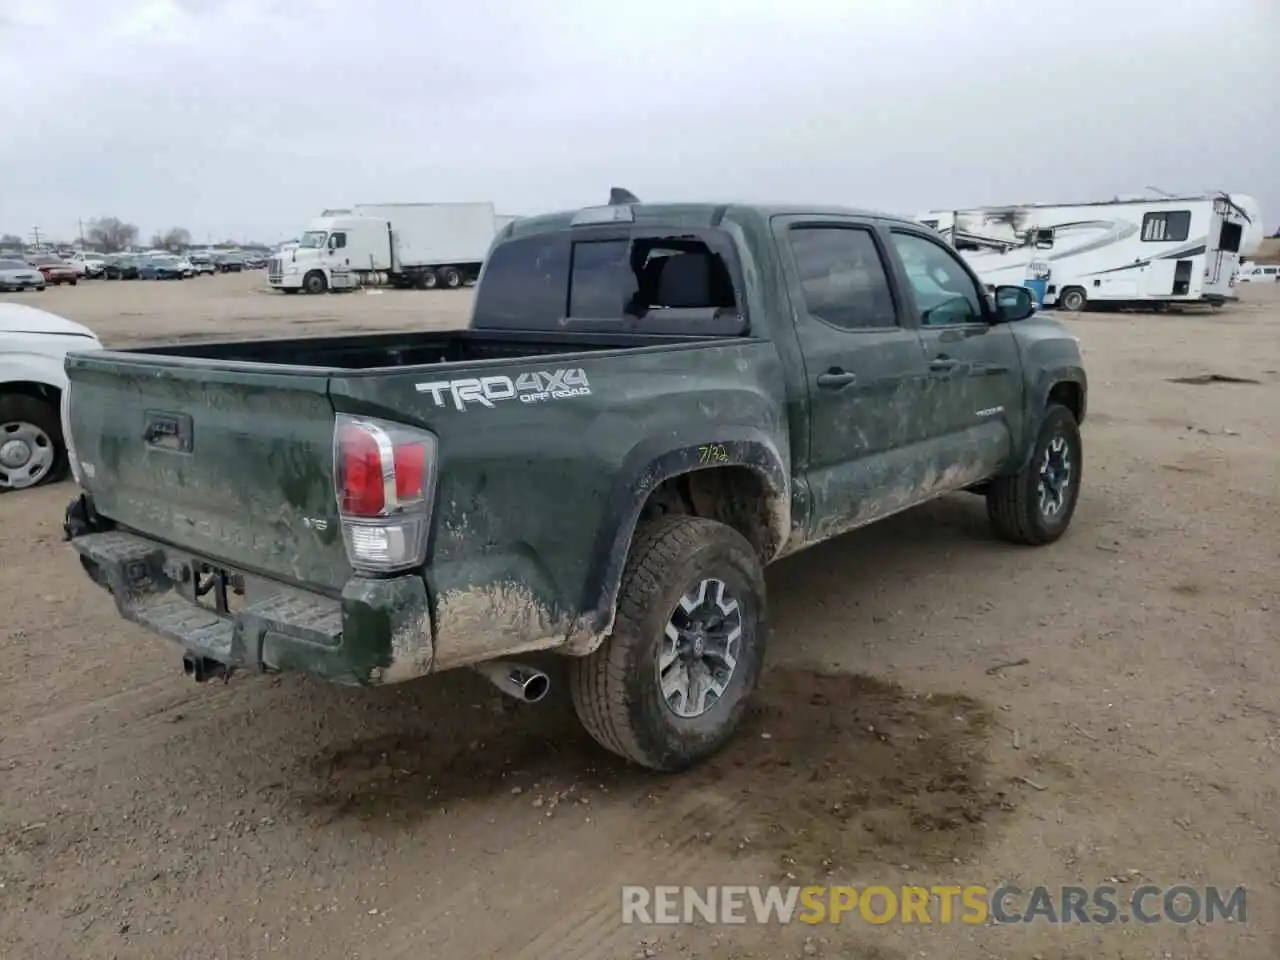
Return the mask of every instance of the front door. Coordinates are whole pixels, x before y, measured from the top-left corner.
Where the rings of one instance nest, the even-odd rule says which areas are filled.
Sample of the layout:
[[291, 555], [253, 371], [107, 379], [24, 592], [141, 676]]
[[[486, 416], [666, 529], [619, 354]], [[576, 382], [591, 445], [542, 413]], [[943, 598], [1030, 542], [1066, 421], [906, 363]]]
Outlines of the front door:
[[887, 251], [872, 219], [826, 218], [816, 221], [780, 216], [773, 224], [786, 269], [798, 341], [803, 356], [810, 409], [808, 458], [803, 470], [812, 496], [807, 539], [812, 542], [841, 533], [917, 502], [924, 478], [919, 446], [925, 439], [920, 417], [928, 377], [919, 338], [892, 278]]
[[957, 254], [936, 239], [915, 228], [894, 226], [888, 231], [920, 325], [919, 330], [929, 376], [930, 426], [938, 460], [937, 492], [961, 488], [1001, 472], [1015, 449], [1022, 429], [1023, 385], [1020, 357], [1011, 324], [993, 324], [993, 306], [979, 283]]

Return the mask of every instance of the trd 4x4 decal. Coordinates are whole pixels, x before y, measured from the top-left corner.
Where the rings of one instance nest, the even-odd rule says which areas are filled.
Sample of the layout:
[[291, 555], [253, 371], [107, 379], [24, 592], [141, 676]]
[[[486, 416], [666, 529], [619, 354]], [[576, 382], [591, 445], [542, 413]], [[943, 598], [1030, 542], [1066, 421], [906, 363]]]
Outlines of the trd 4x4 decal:
[[429, 393], [438, 407], [446, 407], [450, 397], [456, 409], [465, 412], [469, 404], [478, 404], [491, 409], [495, 403], [518, 398], [521, 403], [533, 403], [590, 395], [589, 383], [583, 368], [562, 369], [524, 372], [513, 378], [503, 375], [498, 375], [421, 383], [416, 384], [416, 390], [421, 393]]

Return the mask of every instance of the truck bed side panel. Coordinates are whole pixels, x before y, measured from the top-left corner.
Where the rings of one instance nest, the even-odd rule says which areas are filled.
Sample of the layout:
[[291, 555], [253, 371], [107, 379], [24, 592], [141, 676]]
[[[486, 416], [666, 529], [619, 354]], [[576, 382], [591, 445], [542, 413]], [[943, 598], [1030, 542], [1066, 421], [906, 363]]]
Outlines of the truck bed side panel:
[[[556, 646], [569, 640], [589, 646], [599, 625], [589, 588], [602, 532], [634, 520], [617, 510], [616, 488], [647, 489], [645, 473], [662, 449], [715, 443], [748, 429], [773, 437], [786, 437], [783, 373], [777, 354], [769, 342], [737, 340], [730, 343], [569, 359], [523, 360], [457, 372], [424, 370], [334, 378], [330, 391], [336, 409], [425, 426], [439, 436], [440, 478], [428, 572], [436, 623], [435, 668], [440, 669], [502, 653]], [[517, 385], [580, 368], [584, 393], [527, 400]], [[464, 399], [460, 410], [450, 384], [489, 376], [489, 403]], [[785, 447], [777, 452], [780, 478], [788, 476], [789, 458]], [[630, 455], [643, 442], [654, 448], [654, 458]], [[725, 465], [711, 456], [696, 469]]]

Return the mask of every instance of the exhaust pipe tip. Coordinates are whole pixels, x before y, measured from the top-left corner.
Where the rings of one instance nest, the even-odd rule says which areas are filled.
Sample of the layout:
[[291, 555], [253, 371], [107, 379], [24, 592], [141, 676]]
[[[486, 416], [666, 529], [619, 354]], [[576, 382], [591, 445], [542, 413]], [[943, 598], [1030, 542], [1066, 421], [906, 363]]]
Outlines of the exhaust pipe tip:
[[474, 669], [487, 679], [504, 694], [525, 703], [536, 703], [544, 699], [550, 689], [550, 678], [542, 671], [526, 665], [510, 661], [496, 660], [475, 665]]
[[550, 678], [539, 670], [534, 675], [525, 680], [523, 689], [525, 702], [535, 703], [543, 699], [550, 690]]

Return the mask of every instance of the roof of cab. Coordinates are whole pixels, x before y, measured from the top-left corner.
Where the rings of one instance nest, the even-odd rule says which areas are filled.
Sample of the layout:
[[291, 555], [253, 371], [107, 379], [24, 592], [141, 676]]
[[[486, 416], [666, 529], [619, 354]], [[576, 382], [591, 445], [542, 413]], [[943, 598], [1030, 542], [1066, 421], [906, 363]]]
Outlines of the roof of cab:
[[[836, 206], [789, 204], [701, 203], [642, 203], [629, 204], [633, 212], [635, 225], [660, 224], [664, 226], [699, 228], [714, 227], [723, 220], [739, 221], [755, 219], [765, 221], [775, 216], [854, 217], [886, 220], [919, 226], [915, 221], [880, 211]], [[582, 208], [519, 218], [507, 227], [511, 238], [571, 228]]]

